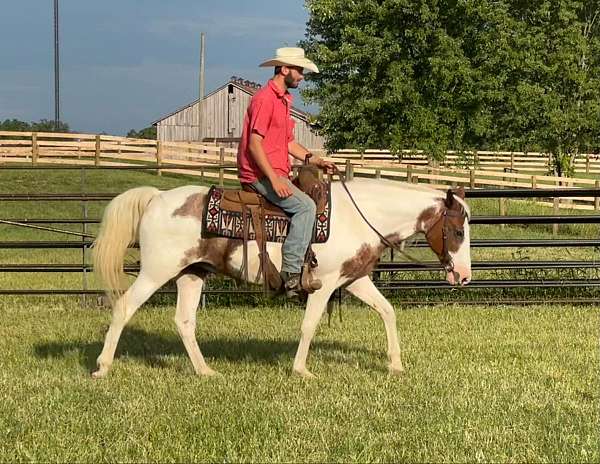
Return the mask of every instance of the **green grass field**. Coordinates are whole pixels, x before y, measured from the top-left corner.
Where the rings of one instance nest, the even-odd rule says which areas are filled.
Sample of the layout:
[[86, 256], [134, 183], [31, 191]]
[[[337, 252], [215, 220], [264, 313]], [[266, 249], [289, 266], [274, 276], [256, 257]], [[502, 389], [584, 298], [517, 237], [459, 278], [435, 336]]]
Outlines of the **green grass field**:
[[[402, 306], [397, 318], [406, 373], [400, 378], [388, 376], [383, 325], [375, 314], [348, 297], [342, 307], [343, 322], [334, 314], [331, 327], [323, 320], [312, 346], [308, 368], [319, 377], [309, 382], [290, 375], [302, 318], [302, 307], [275, 300], [211, 297], [210, 309], [199, 312], [197, 335], [208, 362], [223, 376], [208, 379], [195, 376], [173, 322], [174, 298], [161, 296], [143, 307], [125, 330], [109, 378], [94, 382], [89, 374], [101, 349], [111, 313], [96, 306], [82, 310], [79, 298], [0, 297], [0, 462], [36, 461], [71, 462], [539, 462], [600, 462], [599, 307], [544, 304], [530, 307], [439, 304], [432, 307]], [[0, 193], [81, 192], [79, 171], [1, 171]], [[162, 189], [197, 181], [189, 178], [142, 173], [90, 171], [86, 173], [86, 192], [119, 192], [138, 185], [154, 185]], [[0, 218], [82, 217], [82, 205], [68, 202], [4, 202]], [[527, 249], [523, 250], [473, 249], [473, 260], [510, 259], [596, 259], [597, 250]], [[0, 288], [80, 288], [79, 274], [0, 273]], [[0, 250], [1, 263], [81, 263], [81, 250]], [[473, 238], [551, 238], [550, 226], [510, 227], [473, 226]], [[0, 226], [0, 240], [74, 240], [59, 234]], [[562, 226], [560, 238], [597, 238], [597, 225]], [[509, 214], [549, 214], [548, 210], [527, 202], [510, 202]], [[475, 215], [497, 214], [497, 202], [476, 199], [470, 203]], [[89, 205], [89, 217], [100, 217], [103, 205], [97, 202]], [[476, 274], [474, 278], [499, 278], [503, 270]], [[413, 294], [423, 302], [435, 296], [434, 292]], [[551, 300], [557, 295], [536, 290], [535, 295]], [[425, 273], [413, 273], [405, 278], [433, 277]], [[224, 285], [217, 279], [211, 279], [208, 286]], [[447, 292], [449, 303], [458, 294]], [[489, 291], [486, 298], [503, 296]], [[432, 258], [418, 249], [415, 255]], [[96, 284], [90, 275], [90, 289]]]
[[1, 299], [0, 352], [0, 462], [33, 461], [72, 462], [437, 462], [599, 462], [599, 395], [598, 310], [548, 306], [531, 308], [454, 306], [398, 311], [398, 323], [406, 371], [401, 379], [387, 375], [383, 325], [375, 314], [360, 306], [345, 307], [343, 323], [321, 324], [309, 357], [309, 366], [318, 378], [309, 382], [290, 375], [302, 314], [299, 310], [274, 307], [266, 309], [210, 310], [199, 312], [199, 341], [209, 363], [223, 375], [216, 378], [196, 378], [172, 322], [173, 308], [147, 307], [136, 315], [124, 333], [110, 377], [96, 382], [88, 376], [98, 354], [110, 316], [106, 311], [80, 309], [75, 303], [10, 297]]

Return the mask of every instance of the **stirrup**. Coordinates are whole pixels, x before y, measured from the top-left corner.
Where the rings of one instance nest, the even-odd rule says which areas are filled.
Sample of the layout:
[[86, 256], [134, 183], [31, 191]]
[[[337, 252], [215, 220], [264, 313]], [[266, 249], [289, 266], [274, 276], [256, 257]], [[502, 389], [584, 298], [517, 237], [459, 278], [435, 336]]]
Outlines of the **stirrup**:
[[306, 263], [302, 265], [301, 280], [301, 288], [305, 291], [310, 294], [322, 288], [322, 284], [321, 280], [313, 278], [312, 274], [310, 270], [310, 264]]

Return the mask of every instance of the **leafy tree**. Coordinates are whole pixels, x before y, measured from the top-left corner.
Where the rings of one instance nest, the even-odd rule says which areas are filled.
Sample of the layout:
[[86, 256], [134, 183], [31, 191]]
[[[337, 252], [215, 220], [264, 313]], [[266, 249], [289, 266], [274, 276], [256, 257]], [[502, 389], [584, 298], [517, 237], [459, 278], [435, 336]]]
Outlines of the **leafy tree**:
[[68, 124], [61, 121], [58, 122], [58, 126], [55, 131], [55, 126], [54, 121], [43, 119], [38, 122], [31, 122], [29, 123], [15, 119], [7, 119], [0, 122], [0, 130], [9, 131], [30, 132], [28, 131], [49, 132], [58, 132], [67, 133], [69, 132], [69, 128]]
[[15, 119], [7, 119], [0, 122], [0, 130], [7, 131], [13, 131], [26, 132], [31, 130], [29, 123], [25, 122]]
[[133, 138], [150, 139], [156, 140], [157, 136], [157, 131], [155, 126], [150, 126], [138, 131], [132, 129], [127, 133], [127, 137]]
[[539, 149], [550, 151], [556, 160], [565, 154], [572, 157], [585, 150], [597, 150], [600, 145], [600, 85], [599, 6], [597, 0], [316, 0], [306, 0], [309, 15], [306, 38], [301, 44], [319, 65], [323, 73], [307, 75], [311, 85], [304, 92], [305, 99], [321, 105], [319, 123], [330, 150], [346, 147], [363, 148], [389, 146], [394, 152], [404, 148], [424, 149], [433, 158], [442, 158], [448, 148], [458, 150], [496, 148], [528, 150]]
[[38, 123], [32, 122], [31, 125], [31, 130], [41, 132], [57, 132], [66, 133], [70, 132], [68, 124], [58, 120], [58, 124], [56, 127], [54, 121], [49, 120], [45, 119], [41, 119]]

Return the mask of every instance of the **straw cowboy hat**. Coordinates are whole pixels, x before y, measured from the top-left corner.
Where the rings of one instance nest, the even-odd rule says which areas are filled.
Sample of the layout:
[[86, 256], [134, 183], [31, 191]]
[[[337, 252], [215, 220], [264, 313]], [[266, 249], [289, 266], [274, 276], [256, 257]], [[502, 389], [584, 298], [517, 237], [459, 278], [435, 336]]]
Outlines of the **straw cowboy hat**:
[[305, 53], [302, 48], [294, 47], [284, 47], [276, 49], [276, 57], [260, 64], [259, 67], [284, 66], [296, 66], [301, 67], [316, 73], [319, 73], [318, 67], [310, 60], [305, 57]]

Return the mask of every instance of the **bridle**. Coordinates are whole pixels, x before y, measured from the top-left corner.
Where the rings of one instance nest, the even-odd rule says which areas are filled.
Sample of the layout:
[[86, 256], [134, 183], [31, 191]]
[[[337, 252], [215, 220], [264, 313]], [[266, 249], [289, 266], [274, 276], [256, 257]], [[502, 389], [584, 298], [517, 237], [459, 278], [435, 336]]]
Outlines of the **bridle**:
[[[431, 248], [438, 257], [442, 265], [447, 272], [452, 272], [454, 268], [454, 264], [448, 249], [449, 231], [448, 223], [449, 221], [448, 217], [455, 217], [464, 219], [468, 219], [466, 213], [462, 211], [460, 212], [452, 210], [445, 206], [445, 207], [437, 221], [426, 231], [425, 236]], [[441, 232], [442, 240], [441, 247], [433, 240], [432, 236], [436, 229], [441, 226]], [[449, 189], [449, 195], [454, 195], [454, 193]]]
[[[464, 211], [459, 212], [449, 209], [445, 204], [442, 213], [435, 223], [425, 232], [425, 236], [430, 246], [438, 257], [443, 268], [447, 272], [454, 272], [454, 263], [449, 253], [448, 246], [448, 217], [459, 217], [467, 220], [469, 215]], [[349, 197], [355, 208], [365, 222], [376, 234], [384, 245], [399, 252], [412, 262], [420, 264], [425, 267], [439, 269], [438, 265], [432, 265], [424, 262], [413, 257], [396, 244], [393, 243], [381, 234], [368, 220], [358, 206], [346, 185], [343, 175], [335, 165], [333, 170], [339, 177], [342, 185]], [[430, 236], [434, 230], [441, 223], [442, 230], [442, 241], [441, 248], [433, 245]], [[454, 191], [448, 190], [448, 196], [454, 195]]]

